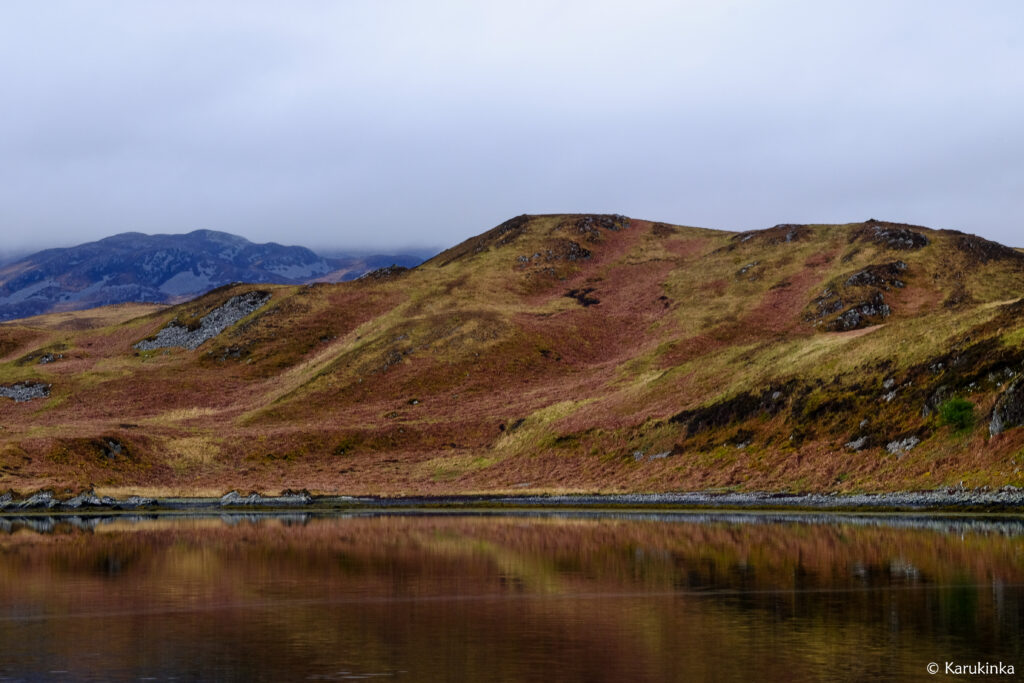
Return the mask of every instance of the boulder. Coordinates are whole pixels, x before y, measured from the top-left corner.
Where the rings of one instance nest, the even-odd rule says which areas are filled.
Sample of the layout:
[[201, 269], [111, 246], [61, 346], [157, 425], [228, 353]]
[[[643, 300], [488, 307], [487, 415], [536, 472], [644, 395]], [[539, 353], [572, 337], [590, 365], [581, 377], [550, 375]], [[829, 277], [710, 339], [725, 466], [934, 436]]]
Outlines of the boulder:
[[52, 491], [44, 490], [33, 494], [28, 498], [19, 502], [14, 506], [20, 509], [45, 508], [53, 508], [59, 504]]
[[253, 491], [247, 496], [243, 496], [236, 491], [232, 491], [221, 497], [219, 503], [221, 507], [236, 506], [284, 506], [307, 505], [312, 502], [312, 497], [306, 490], [300, 491], [286, 491], [282, 496], [263, 496]]

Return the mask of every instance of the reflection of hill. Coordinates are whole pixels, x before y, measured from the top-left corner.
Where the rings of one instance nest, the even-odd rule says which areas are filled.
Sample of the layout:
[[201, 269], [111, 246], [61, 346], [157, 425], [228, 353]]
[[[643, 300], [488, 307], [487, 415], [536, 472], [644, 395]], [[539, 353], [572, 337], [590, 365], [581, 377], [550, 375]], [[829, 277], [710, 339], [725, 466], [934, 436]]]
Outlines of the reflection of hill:
[[842, 679], [913, 671], [934, 658], [934, 643], [943, 642], [948, 657], [985, 651], [1020, 655], [1023, 567], [1019, 561], [1021, 529], [985, 527], [950, 535], [931, 528], [898, 528], [857, 520], [821, 524], [738, 516], [676, 516], [672, 522], [614, 518], [554, 518], [390, 515], [336, 519], [266, 519], [226, 525], [219, 520], [112, 521], [84, 530], [58, 521], [45, 536], [31, 533], [18, 522], [0, 540], [0, 641], [25, 643], [25, 657], [68, 658], [82, 645], [106, 652], [99, 666], [150, 666], [173, 647], [196, 653], [196, 666], [218, 666], [217, 654], [231, 649], [254, 676], [284, 677], [326, 671], [341, 659], [365, 671], [410, 670], [434, 679], [455, 668], [476, 679], [534, 680], [557, 660], [562, 680], [691, 680], [717, 671], [719, 680], [741, 680], [753, 670], [766, 671], [765, 680], [811, 680], [839, 670]]

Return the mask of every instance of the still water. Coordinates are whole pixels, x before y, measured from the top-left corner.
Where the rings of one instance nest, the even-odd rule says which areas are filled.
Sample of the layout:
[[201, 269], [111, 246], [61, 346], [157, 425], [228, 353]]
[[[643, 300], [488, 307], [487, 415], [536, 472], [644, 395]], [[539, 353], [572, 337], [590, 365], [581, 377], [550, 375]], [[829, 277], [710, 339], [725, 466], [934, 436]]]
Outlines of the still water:
[[[0, 518], [0, 680], [124, 680], [677, 681], [958, 680], [945, 672], [945, 662], [1014, 664], [1016, 676], [981, 676], [987, 680], [1018, 680], [1024, 659], [1024, 522], [1019, 518], [733, 514], [478, 513], [186, 517]], [[934, 661], [944, 669], [931, 677], [925, 667]]]

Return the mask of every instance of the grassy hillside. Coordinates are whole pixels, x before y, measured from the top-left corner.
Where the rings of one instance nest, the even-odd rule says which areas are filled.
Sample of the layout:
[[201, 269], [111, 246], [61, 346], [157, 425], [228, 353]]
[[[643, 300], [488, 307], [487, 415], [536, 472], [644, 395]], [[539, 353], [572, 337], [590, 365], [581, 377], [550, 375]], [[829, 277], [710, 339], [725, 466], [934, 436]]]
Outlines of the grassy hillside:
[[[648, 491], [705, 488], [812, 490], [915, 489], [949, 485], [1024, 485], [1024, 429], [1014, 428], [1024, 398], [1015, 381], [1024, 369], [1024, 254], [974, 236], [874, 221], [845, 225], [788, 225], [738, 234], [610, 216], [519, 216], [410, 270], [384, 269], [355, 282], [294, 287], [242, 285], [224, 288], [171, 308], [116, 307], [0, 324], [0, 387], [27, 382], [49, 385], [49, 397], [22, 402], [0, 398], [0, 486], [24, 490], [44, 486], [214, 494], [233, 487], [271, 491], [292, 488], [353, 493], [421, 493], [546, 490]], [[195, 330], [203, 316], [241, 293], [269, 291], [270, 301], [198, 348], [134, 349], [171, 322]], [[989, 425], [998, 400], [1001, 431], [993, 436]]]

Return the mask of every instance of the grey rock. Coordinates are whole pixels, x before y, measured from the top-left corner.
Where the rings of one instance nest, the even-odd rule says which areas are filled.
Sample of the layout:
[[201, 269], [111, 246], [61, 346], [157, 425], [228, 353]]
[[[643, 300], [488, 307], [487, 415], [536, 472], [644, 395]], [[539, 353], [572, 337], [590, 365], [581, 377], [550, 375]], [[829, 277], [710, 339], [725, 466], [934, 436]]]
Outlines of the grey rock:
[[105, 456], [109, 458], [114, 458], [119, 455], [124, 451], [124, 445], [116, 439], [104, 439], [103, 451]]
[[999, 397], [992, 411], [989, 428], [990, 436], [995, 436], [1009, 429], [1024, 425], [1024, 381], [1015, 379]]
[[868, 436], [860, 436], [845, 444], [846, 448], [853, 451], [860, 451], [867, 447], [868, 447], [870, 440]]
[[221, 506], [251, 504], [260, 497], [256, 494], [250, 494], [250, 496], [246, 497], [241, 496], [238, 491], [233, 490], [221, 497], [219, 502]]
[[[832, 331], [849, 331], [869, 325], [881, 318], [885, 318], [892, 314], [891, 307], [884, 301], [884, 297], [881, 291], [877, 291], [868, 298], [864, 300], [843, 312], [825, 326]], [[819, 311], [823, 314], [837, 310], [846, 304], [840, 300], [831, 305], [827, 305], [828, 302], [818, 302]]]
[[0, 385], [0, 397], [10, 398], [17, 402], [24, 402], [35, 399], [49, 397], [51, 385], [37, 382], [30, 382], [26, 381], [8, 385]]
[[58, 502], [55, 498], [52, 492], [47, 490], [38, 492], [32, 495], [28, 498], [18, 502], [13, 506], [19, 509], [44, 508], [52, 508], [57, 506]]
[[848, 277], [846, 281], [846, 286], [857, 286], [864, 287], [869, 286], [880, 287], [887, 290], [891, 287], [902, 288], [906, 285], [898, 276], [909, 268], [903, 260], [887, 264], [870, 266]]
[[360, 276], [358, 280], [386, 280], [407, 273], [410, 269], [406, 267], [393, 264], [393, 265], [381, 267], [368, 272]]
[[873, 229], [873, 241], [893, 249], [904, 250], [915, 250], [929, 245], [930, 241], [924, 234], [911, 230], [904, 226], [877, 221], [871, 219], [867, 222]]
[[760, 261], [754, 261], [745, 265], [737, 271], [736, 276], [741, 277], [745, 275], [753, 269], [760, 265]]
[[70, 509], [76, 509], [90, 507], [111, 507], [119, 503], [112, 497], [107, 496], [99, 497], [93, 491], [89, 491], [59, 503], [60, 507]]
[[941, 385], [934, 391], [930, 397], [926, 400], [921, 412], [922, 417], [928, 417], [937, 410], [940, 405], [952, 395], [951, 388], [945, 385]]
[[63, 502], [61, 507], [76, 509], [83, 507], [96, 507], [104, 505], [100, 498], [90, 491], [79, 495]]
[[916, 436], [910, 436], [905, 438], [892, 441], [887, 444], [886, 448], [889, 453], [895, 455], [902, 455], [912, 450], [922, 441]]
[[193, 330], [174, 322], [161, 329], [154, 338], [141, 341], [134, 345], [136, 349], [145, 351], [171, 347], [181, 347], [191, 350], [195, 349], [207, 340], [214, 338], [229, 327], [260, 308], [270, 299], [270, 293], [254, 291], [233, 297], [201, 318], [199, 327]]
[[306, 491], [285, 494], [280, 496], [263, 496], [257, 493], [251, 493], [247, 496], [243, 496], [236, 491], [231, 491], [220, 498], [219, 504], [223, 507], [232, 506], [283, 506], [306, 505], [312, 503], [312, 496]]

